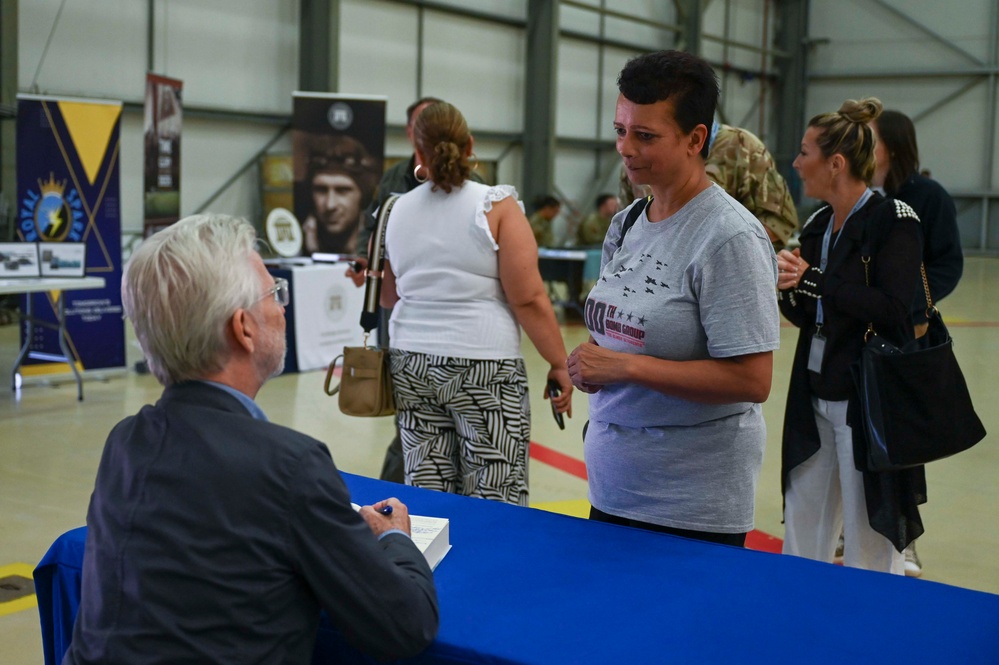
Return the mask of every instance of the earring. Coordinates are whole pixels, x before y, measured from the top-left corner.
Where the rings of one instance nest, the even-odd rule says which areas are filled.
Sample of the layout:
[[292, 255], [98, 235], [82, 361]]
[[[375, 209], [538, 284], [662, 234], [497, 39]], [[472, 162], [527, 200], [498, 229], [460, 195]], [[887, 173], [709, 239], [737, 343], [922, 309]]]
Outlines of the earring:
[[469, 157], [470, 159], [470, 170], [474, 171], [478, 169], [479, 161], [477, 157], [474, 153], [470, 153]]
[[417, 182], [422, 183], [426, 182], [428, 180], [428, 176], [420, 177], [420, 171], [424, 168], [422, 164], [417, 164], [414, 169], [413, 174]]

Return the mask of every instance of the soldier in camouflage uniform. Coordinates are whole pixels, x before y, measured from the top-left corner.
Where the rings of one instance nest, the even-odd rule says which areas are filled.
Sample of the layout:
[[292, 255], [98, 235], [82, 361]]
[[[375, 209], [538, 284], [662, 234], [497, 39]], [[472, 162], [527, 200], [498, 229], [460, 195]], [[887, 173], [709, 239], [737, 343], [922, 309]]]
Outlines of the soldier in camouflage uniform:
[[541, 195], [535, 199], [534, 204], [535, 212], [530, 216], [529, 221], [536, 241], [539, 247], [553, 247], [555, 243], [551, 223], [554, 218], [560, 213], [561, 204], [555, 197], [548, 195]]
[[613, 194], [600, 194], [595, 201], [595, 211], [584, 219], [577, 232], [577, 246], [601, 246], [612, 219], [618, 209], [618, 200]]
[[794, 203], [784, 179], [777, 170], [775, 162], [761, 140], [747, 130], [722, 124], [715, 123], [710, 151], [705, 165], [708, 177], [749, 210], [765, 227], [777, 252], [784, 247], [798, 228], [798, 219]]
[[[782, 250], [798, 228], [797, 212], [785, 180], [777, 170], [775, 162], [760, 139], [747, 130], [717, 123], [713, 127], [709, 154], [706, 163], [706, 172], [709, 178], [750, 211], [764, 226], [776, 251]], [[621, 175], [621, 187], [619, 197], [623, 208], [645, 194], [635, 189], [622, 168]]]

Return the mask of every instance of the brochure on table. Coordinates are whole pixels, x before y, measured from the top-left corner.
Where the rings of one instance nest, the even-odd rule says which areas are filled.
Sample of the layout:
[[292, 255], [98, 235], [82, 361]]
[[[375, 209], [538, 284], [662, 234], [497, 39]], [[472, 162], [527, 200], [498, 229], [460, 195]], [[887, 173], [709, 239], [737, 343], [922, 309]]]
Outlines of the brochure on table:
[[40, 242], [38, 251], [40, 257], [41, 273], [42, 277], [81, 277], [85, 276], [86, 258], [86, 243], [52, 242]]
[[12, 243], [0, 243], [0, 278], [36, 278], [40, 276], [37, 243], [14, 242]]

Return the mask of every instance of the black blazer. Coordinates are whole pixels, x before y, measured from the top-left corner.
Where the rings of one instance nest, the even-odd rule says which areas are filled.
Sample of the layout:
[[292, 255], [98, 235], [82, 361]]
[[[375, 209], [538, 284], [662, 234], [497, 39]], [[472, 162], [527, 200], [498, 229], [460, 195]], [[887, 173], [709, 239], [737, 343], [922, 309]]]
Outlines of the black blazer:
[[168, 387], [159, 402], [120, 422], [108, 436], [90, 505], [80, 608], [66, 662], [260, 662], [309, 663], [322, 607], [353, 645], [382, 659], [412, 656], [431, 642], [439, 625], [433, 576], [417, 547], [404, 535], [391, 534], [379, 541], [351, 506], [349, 493], [324, 444], [288, 428], [252, 418], [238, 399], [218, 388], [198, 381]]
[[[799, 329], [784, 419], [782, 454], [782, 491], [786, 493], [790, 471], [818, 451], [820, 444], [811, 401], [813, 396], [832, 401], [850, 401], [849, 422], [856, 422], [857, 392], [849, 369], [859, 358], [869, 322], [881, 336], [900, 345], [913, 338], [910, 307], [920, 282], [919, 269], [922, 253], [922, 240], [919, 219], [907, 204], [875, 194], [841, 229], [839, 242], [831, 249], [826, 271], [819, 272], [823, 236], [832, 219], [832, 209], [826, 206], [811, 217], [801, 232], [801, 256], [811, 265], [797, 288], [779, 292], [780, 312]], [[916, 505], [925, 502], [925, 478], [922, 467], [898, 473], [864, 473], [866, 501], [872, 528], [889, 538], [899, 550], [923, 532]], [[824, 316], [823, 332], [826, 339], [821, 375], [807, 370], [812, 337], [816, 331], [816, 294], [822, 297]], [[863, 471], [864, 445], [861, 430], [854, 426], [855, 462]], [[870, 286], [866, 283], [863, 257], [869, 257]]]

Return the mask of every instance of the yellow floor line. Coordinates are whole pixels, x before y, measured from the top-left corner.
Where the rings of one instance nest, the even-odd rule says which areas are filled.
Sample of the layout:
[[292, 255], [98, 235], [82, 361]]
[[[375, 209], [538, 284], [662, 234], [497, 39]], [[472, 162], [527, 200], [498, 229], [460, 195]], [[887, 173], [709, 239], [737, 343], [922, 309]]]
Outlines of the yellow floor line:
[[555, 513], [577, 517], [586, 518], [589, 516], [590, 505], [587, 500], [572, 500], [548, 502], [532, 503], [531, 507]]
[[[37, 607], [37, 599], [34, 593], [30, 595], [6, 602], [0, 603], [0, 616], [6, 615], [32, 608]], [[29, 579], [33, 579], [33, 572], [34, 566], [26, 563], [15, 563], [7, 565], [0, 566], [0, 578], [11, 576], [20, 576]]]

